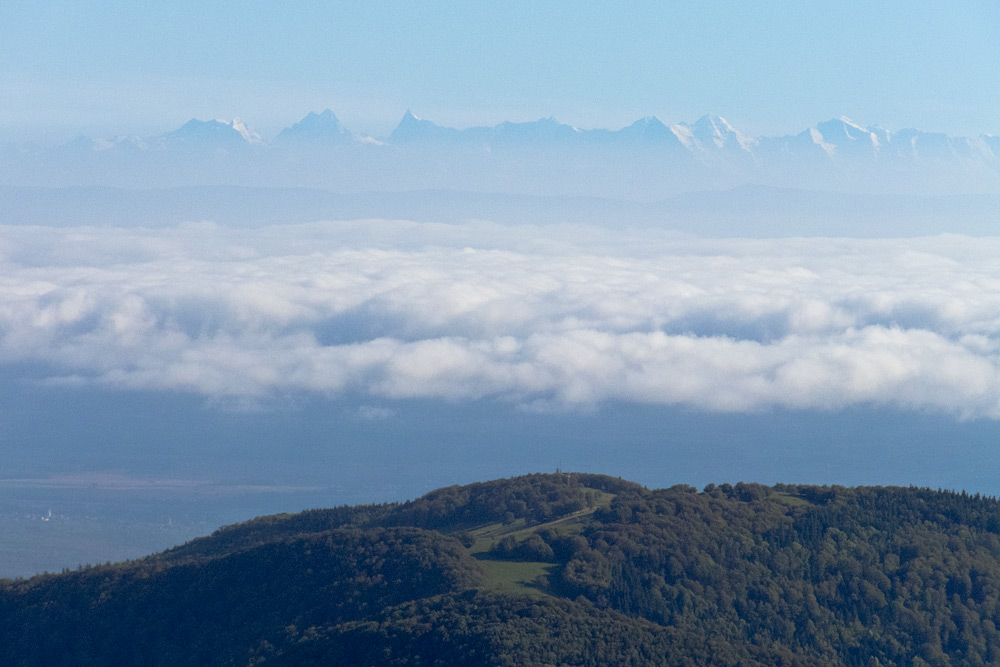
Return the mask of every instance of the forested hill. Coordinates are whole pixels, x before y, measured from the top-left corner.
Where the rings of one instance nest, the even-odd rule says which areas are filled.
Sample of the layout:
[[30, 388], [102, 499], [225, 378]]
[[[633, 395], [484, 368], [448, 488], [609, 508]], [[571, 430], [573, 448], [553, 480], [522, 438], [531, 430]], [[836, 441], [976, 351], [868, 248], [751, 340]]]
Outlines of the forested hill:
[[1000, 663], [1000, 505], [994, 498], [913, 488], [729, 485], [651, 490], [607, 476], [566, 473], [528, 476], [442, 489], [406, 503], [337, 508], [258, 518], [142, 560], [0, 583], [0, 665], [261, 665], [265, 666], [358, 665], [981, 665]]

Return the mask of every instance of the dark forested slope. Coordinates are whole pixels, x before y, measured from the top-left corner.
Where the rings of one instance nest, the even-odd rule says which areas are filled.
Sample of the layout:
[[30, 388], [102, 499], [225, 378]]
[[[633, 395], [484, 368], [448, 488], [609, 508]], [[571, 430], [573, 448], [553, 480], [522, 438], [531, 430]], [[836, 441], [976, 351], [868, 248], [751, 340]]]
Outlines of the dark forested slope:
[[408, 503], [338, 508], [258, 518], [139, 561], [0, 583], [0, 664], [21, 665], [822, 665], [971, 665], [1000, 663], [1000, 503], [991, 498], [910, 488], [729, 485], [648, 490], [629, 482], [598, 475], [554, 473], [441, 489]]

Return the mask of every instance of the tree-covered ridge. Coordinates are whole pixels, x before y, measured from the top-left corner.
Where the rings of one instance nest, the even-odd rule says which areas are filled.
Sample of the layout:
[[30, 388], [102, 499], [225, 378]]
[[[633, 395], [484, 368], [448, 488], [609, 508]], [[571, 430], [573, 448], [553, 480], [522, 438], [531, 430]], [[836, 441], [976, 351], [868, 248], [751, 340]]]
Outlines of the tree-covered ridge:
[[7, 584], [0, 601], [0, 663], [42, 665], [111, 665], [245, 664], [250, 646], [281, 638], [289, 625], [309, 626], [357, 619], [403, 601], [431, 596], [473, 585], [483, 576], [479, 565], [454, 538], [415, 528], [342, 528], [262, 544], [224, 556], [178, 564], [154, 558], [129, 564], [101, 567]]
[[1000, 665], [1000, 503], [994, 498], [913, 488], [729, 485], [648, 490], [633, 483], [599, 475], [557, 474], [528, 476], [441, 489], [408, 503], [337, 508], [258, 518], [140, 561], [0, 584], [0, 664], [35, 665], [334, 665], [662, 665]]
[[[570, 665], [590, 667], [664, 665], [733, 665], [726, 653], [717, 653], [714, 646], [691, 634], [595, 606], [589, 600], [500, 596], [491, 593], [467, 592], [411, 602], [391, 609], [374, 619], [315, 629], [294, 638], [283, 650], [263, 662], [269, 667], [307, 667], [349, 664], [398, 666], [411, 665], [489, 665], [499, 667]], [[788, 664], [789, 651], [745, 645], [736, 652], [743, 666], [761, 666]], [[794, 665], [819, 665], [824, 663], [800, 658]]]
[[1000, 661], [1000, 638], [994, 625], [1000, 613], [1000, 540], [996, 532], [1000, 508], [996, 500], [915, 489], [735, 486], [694, 493], [693, 489], [678, 488], [618, 497], [611, 507], [595, 516], [596, 522], [564, 566], [557, 584], [564, 595], [583, 595], [605, 606], [675, 628], [690, 628], [736, 647], [742, 643], [789, 648], [798, 655], [852, 665], [868, 665], [874, 657], [887, 664], [987, 664]]
[[178, 561], [223, 556], [238, 550], [299, 535], [322, 532], [348, 526], [363, 527], [377, 526], [399, 506], [394, 503], [377, 505], [341, 506], [325, 509], [312, 509], [293, 514], [287, 513], [258, 517], [248, 521], [219, 528], [208, 536], [194, 539], [189, 542], [156, 555], [152, 558]]

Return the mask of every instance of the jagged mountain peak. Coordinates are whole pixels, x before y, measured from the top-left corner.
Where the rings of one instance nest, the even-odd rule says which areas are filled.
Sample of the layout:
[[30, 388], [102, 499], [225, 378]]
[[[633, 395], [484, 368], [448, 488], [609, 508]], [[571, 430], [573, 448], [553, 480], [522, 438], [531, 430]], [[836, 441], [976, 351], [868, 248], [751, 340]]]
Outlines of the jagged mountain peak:
[[261, 143], [261, 139], [259, 135], [248, 128], [245, 123], [238, 118], [234, 118], [232, 122], [229, 124], [231, 128], [237, 132], [249, 143]]
[[257, 144], [262, 143], [259, 135], [248, 128], [238, 117], [231, 121], [227, 122], [223, 120], [215, 119], [204, 121], [196, 119], [191, 119], [179, 128], [171, 132], [161, 135], [161, 139], [169, 143], [234, 143]]
[[416, 115], [408, 108], [403, 115], [397, 127], [412, 127], [416, 126], [425, 127], [441, 127], [432, 121], [424, 119], [425, 118]]
[[630, 125], [630, 127], [635, 126], [658, 126], [667, 127], [656, 115], [651, 115], [640, 118]]
[[680, 148], [681, 143], [678, 137], [671, 127], [665, 124], [657, 116], [647, 116], [616, 132], [619, 137], [637, 143], [649, 143], [657, 145], [670, 144]]
[[704, 114], [695, 121], [691, 126], [693, 128], [707, 129], [711, 128], [714, 132], [735, 132], [735, 128], [724, 118], [715, 114]]
[[755, 141], [737, 131], [726, 119], [714, 114], [705, 114], [692, 124], [680, 123], [673, 127], [674, 133], [684, 144], [690, 148], [735, 150], [750, 151]]
[[862, 140], [863, 141], [871, 141], [873, 134], [871, 130], [863, 127], [856, 123], [846, 116], [839, 117], [826, 121], [817, 124], [816, 128], [823, 136], [824, 140], [830, 143], [838, 143], [843, 140], [852, 141]]
[[390, 135], [389, 140], [395, 142], [426, 141], [436, 139], [447, 139], [452, 140], [460, 134], [458, 130], [439, 126], [431, 121], [420, 118], [407, 109], [399, 123]]
[[277, 137], [278, 141], [314, 141], [322, 143], [339, 143], [351, 140], [352, 135], [340, 122], [334, 113], [328, 108], [319, 113], [311, 112], [301, 120], [293, 125], [282, 130]]

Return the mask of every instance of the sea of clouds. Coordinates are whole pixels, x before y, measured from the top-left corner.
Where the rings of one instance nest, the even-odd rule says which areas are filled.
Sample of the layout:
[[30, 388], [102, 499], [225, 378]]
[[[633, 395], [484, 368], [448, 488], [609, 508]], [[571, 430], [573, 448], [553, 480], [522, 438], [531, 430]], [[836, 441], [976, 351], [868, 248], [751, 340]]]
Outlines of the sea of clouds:
[[492, 399], [541, 410], [590, 409], [607, 400], [676, 405], [716, 411], [754, 411], [774, 408], [837, 409], [862, 403], [949, 413], [961, 418], [1000, 418], [1000, 239], [947, 235], [913, 239], [700, 239], [667, 232], [576, 226], [503, 226], [479, 221], [458, 225], [368, 220], [273, 226], [249, 230], [196, 222], [166, 229], [0, 226], [0, 363], [32, 381], [193, 392], [214, 401], [267, 401], [306, 392], [373, 400], [399, 398]]

